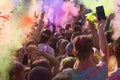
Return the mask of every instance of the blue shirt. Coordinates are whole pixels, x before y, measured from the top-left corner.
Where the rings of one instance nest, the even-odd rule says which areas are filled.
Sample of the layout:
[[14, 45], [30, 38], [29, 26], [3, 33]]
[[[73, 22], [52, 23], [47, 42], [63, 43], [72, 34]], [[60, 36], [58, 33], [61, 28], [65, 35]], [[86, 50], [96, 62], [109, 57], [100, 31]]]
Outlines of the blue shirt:
[[106, 80], [108, 77], [108, 73], [107, 64], [106, 63], [102, 63], [100, 66], [92, 67], [89, 68], [81, 72], [79, 72], [73, 71], [72, 75], [72, 79], [70, 80]]
[[108, 80], [120, 80], [120, 69], [117, 70], [117, 71], [112, 74], [113, 75], [109, 77]]

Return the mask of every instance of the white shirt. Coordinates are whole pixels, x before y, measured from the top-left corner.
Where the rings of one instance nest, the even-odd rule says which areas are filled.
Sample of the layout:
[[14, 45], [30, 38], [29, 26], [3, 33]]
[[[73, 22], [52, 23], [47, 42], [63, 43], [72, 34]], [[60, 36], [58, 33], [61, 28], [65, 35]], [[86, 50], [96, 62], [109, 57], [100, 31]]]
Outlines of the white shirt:
[[38, 43], [38, 48], [41, 52], [42, 51], [49, 53], [51, 56], [55, 57], [55, 52], [53, 48], [47, 44], [41, 43], [39, 45]]

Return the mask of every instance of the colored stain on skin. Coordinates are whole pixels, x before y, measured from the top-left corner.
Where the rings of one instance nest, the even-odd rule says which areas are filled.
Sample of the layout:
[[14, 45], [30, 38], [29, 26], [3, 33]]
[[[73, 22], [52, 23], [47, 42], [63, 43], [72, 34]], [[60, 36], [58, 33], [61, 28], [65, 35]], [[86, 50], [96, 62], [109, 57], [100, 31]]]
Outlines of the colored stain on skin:
[[2, 18], [6, 20], [9, 20], [9, 16], [7, 15], [0, 15], [0, 18]]
[[27, 15], [23, 15], [21, 18], [21, 24], [22, 22], [23, 26], [27, 26], [31, 24], [33, 21], [33, 19]]

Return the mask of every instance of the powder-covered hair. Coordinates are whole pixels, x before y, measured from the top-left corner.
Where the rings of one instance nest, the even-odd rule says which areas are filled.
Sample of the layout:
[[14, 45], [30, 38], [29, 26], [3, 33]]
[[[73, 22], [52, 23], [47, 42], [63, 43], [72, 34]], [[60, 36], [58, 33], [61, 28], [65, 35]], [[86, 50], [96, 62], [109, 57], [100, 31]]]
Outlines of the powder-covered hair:
[[93, 50], [92, 47], [94, 46], [93, 41], [91, 35], [79, 35], [81, 36], [77, 36], [73, 41], [73, 44], [75, 49], [75, 53], [77, 54], [75, 54], [79, 60], [84, 60], [88, 58], [90, 54]]

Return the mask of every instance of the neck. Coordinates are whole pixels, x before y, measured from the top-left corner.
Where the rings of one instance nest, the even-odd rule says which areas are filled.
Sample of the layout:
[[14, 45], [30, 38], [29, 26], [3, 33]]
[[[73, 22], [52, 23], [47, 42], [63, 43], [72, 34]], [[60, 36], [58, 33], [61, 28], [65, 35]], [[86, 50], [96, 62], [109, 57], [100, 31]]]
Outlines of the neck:
[[79, 61], [81, 60], [76, 60], [75, 64], [73, 68], [75, 71], [79, 72], [83, 71], [92, 66], [90, 61], [89, 60]]

